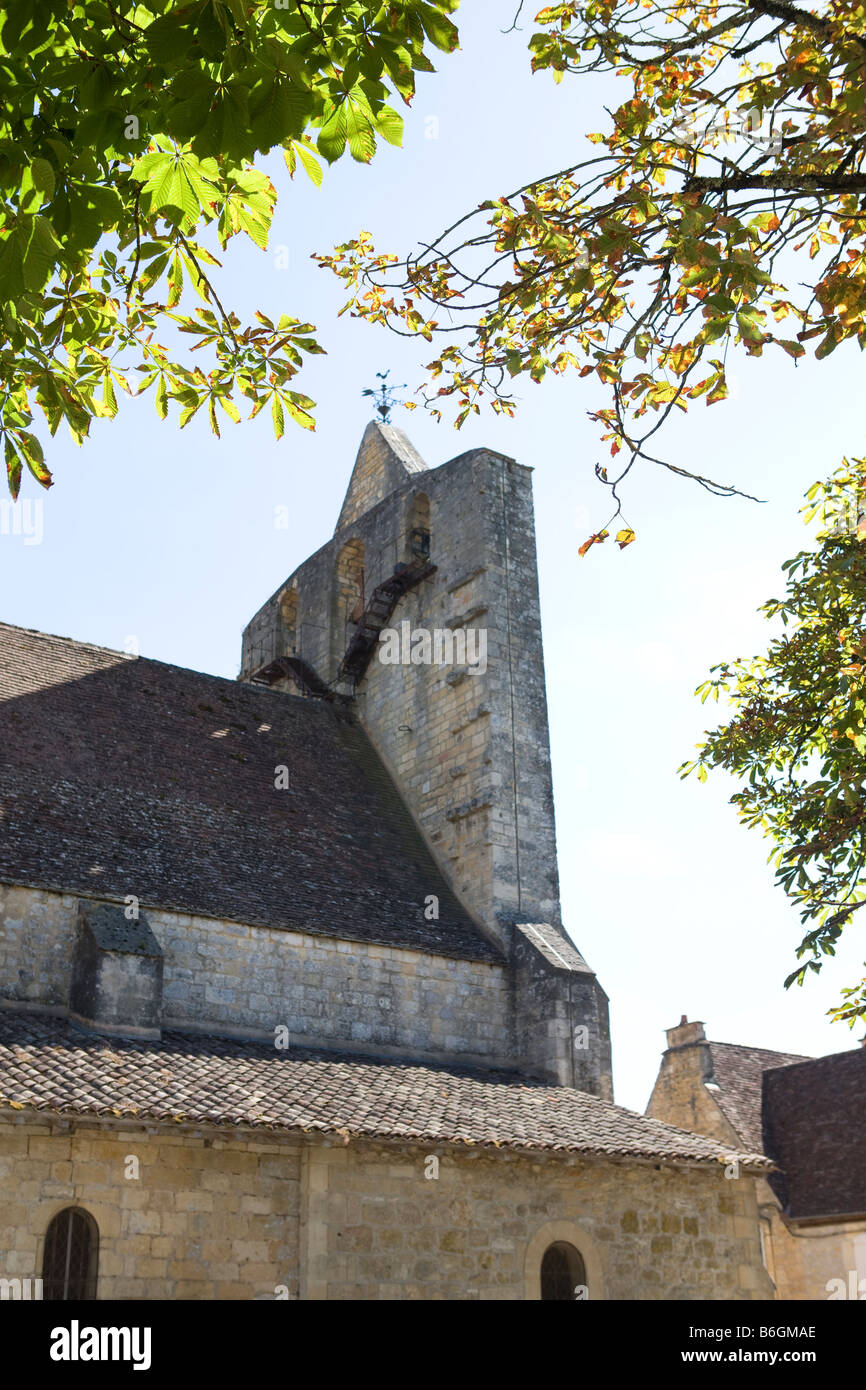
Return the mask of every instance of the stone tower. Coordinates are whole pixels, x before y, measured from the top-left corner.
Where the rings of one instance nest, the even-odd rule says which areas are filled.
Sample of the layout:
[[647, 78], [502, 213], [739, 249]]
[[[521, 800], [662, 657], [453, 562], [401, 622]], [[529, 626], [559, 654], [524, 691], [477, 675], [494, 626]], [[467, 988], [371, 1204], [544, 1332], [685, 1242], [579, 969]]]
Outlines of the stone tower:
[[[512, 964], [514, 987], [520, 996], [516, 1025], [523, 1051], [539, 1056], [563, 1082], [604, 1095], [611, 1091], [606, 995], [562, 929], [557, 862], [530, 468], [488, 449], [472, 450], [429, 470], [401, 430], [372, 421], [365, 431], [333, 537], [298, 568], [250, 621], [243, 635], [241, 680], [261, 681], [306, 698], [350, 701], [457, 896]], [[593, 1041], [574, 1047], [574, 1035], [583, 1023]]]

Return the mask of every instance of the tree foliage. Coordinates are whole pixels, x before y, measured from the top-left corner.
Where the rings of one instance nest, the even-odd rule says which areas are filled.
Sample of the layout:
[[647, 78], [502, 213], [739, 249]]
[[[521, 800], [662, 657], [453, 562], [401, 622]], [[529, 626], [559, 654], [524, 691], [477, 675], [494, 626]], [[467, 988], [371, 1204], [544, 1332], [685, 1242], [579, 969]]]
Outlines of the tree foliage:
[[[840, 936], [866, 902], [866, 512], [866, 459], [844, 464], [827, 484], [816, 484], [808, 494], [807, 520], [819, 515], [824, 525], [816, 549], [798, 554], [782, 567], [788, 578], [784, 598], [768, 600], [761, 611], [784, 626], [763, 656], [718, 665], [698, 691], [703, 701], [725, 695], [735, 711], [728, 722], [708, 734], [697, 759], [680, 768], [684, 777], [695, 770], [702, 781], [710, 769], [721, 768], [745, 782], [731, 799], [745, 825], [761, 828], [772, 841], [777, 882], [799, 907], [806, 932], [796, 952], [802, 963], [786, 980], [786, 987], [821, 969], [823, 957], [832, 956]], [[850, 1022], [866, 1016], [866, 979], [844, 990], [832, 1016]]]
[[[416, 71], [433, 71], [427, 49], [453, 50], [458, 37], [449, 17], [458, 0], [317, 0], [150, 0], [141, 4], [85, 0], [5, 0], [0, 21], [0, 422], [10, 491], [17, 496], [24, 466], [46, 487], [52, 482], [32, 421], [39, 406], [53, 435], [63, 420], [80, 443], [94, 418], [115, 416], [120, 392], [150, 391], [162, 419], [175, 402], [182, 427], [204, 406], [218, 435], [220, 414], [239, 420], [236, 393], [247, 399], [251, 417], [270, 403], [276, 435], [283, 433], [285, 414], [310, 429], [312, 400], [290, 387], [306, 353], [321, 352], [312, 327], [284, 314], [275, 322], [262, 312], [247, 326], [219, 298], [213, 273], [220, 260], [200, 239], [209, 228], [223, 249], [240, 232], [265, 248], [277, 196], [273, 183], [255, 163], [256, 156], [280, 147], [291, 175], [299, 164], [314, 181], [347, 150], [355, 160], [369, 162], [380, 138], [399, 145], [403, 123], [389, 99], [412, 100]], [[157, 333], [182, 333], [205, 362], [161, 346]], [[202, 301], [194, 313], [180, 305], [186, 287]]]
[[571, 370], [595, 380], [601, 394], [592, 415], [618, 463], [595, 470], [614, 495], [614, 516], [582, 549], [599, 542], [622, 511], [618, 486], [639, 459], [659, 464], [726, 496], [739, 490], [659, 457], [653, 437], [674, 410], [727, 397], [726, 351], [733, 340], [753, 358], [772, 348], [796, 360], [810, 350], [823, 359], [848, 338], [866, 345], [866, 8], [861, 0], [830, 0], [815, 11], [783, 0], [568, 0], [541, 10], [531, 45], [533, 69], [561, 79], [590, 74], [617, 74], [624, 97], [602, 130], [588, 134], [594, 154], [490, 201], [401, 261], [362, 236], [322, 258], [351, 288], [351, 312], [439, 344], [424, 402], [437, 413], [448, 398], [456, 403], [458, 425], [485, 400], [497, 410], [514, 410], [513, 379]]

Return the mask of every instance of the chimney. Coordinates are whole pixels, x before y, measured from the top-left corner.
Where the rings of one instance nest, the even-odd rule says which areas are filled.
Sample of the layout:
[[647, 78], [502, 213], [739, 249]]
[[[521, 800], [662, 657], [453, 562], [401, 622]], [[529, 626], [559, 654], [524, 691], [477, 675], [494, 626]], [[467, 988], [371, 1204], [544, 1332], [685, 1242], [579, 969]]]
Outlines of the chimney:
[[686, 1015], [682, 1015], [679, 1025], [666, 1030], [667, 1045], [669, 1050], [675, 1048], [706, 1041], [704, 1023], [696, 1021], [689, 1022]]

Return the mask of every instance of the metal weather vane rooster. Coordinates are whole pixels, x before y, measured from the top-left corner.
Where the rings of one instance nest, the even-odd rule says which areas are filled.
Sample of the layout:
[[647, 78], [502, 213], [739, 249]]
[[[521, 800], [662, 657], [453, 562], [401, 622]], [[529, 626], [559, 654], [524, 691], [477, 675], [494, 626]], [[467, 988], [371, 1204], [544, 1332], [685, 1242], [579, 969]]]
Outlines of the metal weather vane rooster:
[[376, 388], [366, 388], [362, 391], [362, 395], [372, 397], [376, 400], [375, 408], [383, 423], [389, 423], [391, 410], [397, 402], [397, 392], [405, 388], [406, 383], [393, 387], [386, 382], [390, 373], [390, 369], [376, 375], [381, 384]]

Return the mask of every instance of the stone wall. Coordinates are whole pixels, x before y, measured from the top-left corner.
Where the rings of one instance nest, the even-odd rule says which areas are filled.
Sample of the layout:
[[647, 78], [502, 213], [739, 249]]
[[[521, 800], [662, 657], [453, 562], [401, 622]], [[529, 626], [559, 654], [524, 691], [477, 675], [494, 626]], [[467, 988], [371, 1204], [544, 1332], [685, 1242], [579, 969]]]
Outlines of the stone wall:
[[[409, 1145], [329, 1144], [318, 1138], [199, 1129], [97, 1125], [19, 1116], [0, 1127], [0, 1177], [10, 1195], [0, 1211], [0, 1278], [39, 1277], [47, 1222], [66, 1205], [79, 1204], [93, 1215], [100, 1231], [98, 1298], [185, 1299], [266, 1299], [287, 1294], [305, 1299], [512, 1300], [538, 1299], [541, 1256], [554, 1240], [571, 1240], [585, 1258], [589, 1299], [752, 1299], [772, 1296], [760, 1259], [752, 1183], [724, 1180], [721, 1169], [684, 1167]], [[130, 1157], [138, 1160], [138, 1177], [128, 1177]], [[427, 1177], [431, 1158], [438, 1159], [438, 1177]]]
[[[547, 718], [529, 470], [488, 451], [478, 450], [450, 462], [422, 480], [431, 505], [431, 559], [438, 571], [403, 599], [393, 619], [427, 631], [476, 629], [486, 634], [486, 671], [477, 666], [392, 665], [373, 659], [359, 693], [360, 714], [460, 897], [503, 939], [503, 924], [518, 918], [559, 923], [560, 915]], [[406, 507], [400, 494], [390, 505]]]
[[506, 979], [503, 967], [356, 942], [151, 912], [148, 919], [165, 952], [165, 1021], [208, 1023], [221, 1033], [237, 1027], [271, 1036], [277, 1023], [288, 1026], [293, 1043], [343, 1043], [363, 1052], [367, 1044], [381, 1051], [394, 1050], [402, 1055], [477, 1058], [492, 1062], [511, 1057]]
[[78, 898], [72, 894], [59, 894], [35, 889], [0, 884], [0, 999], [64, 1009], [69, 1005], [78, 916]]
[[[163, 952], [163, 1027], [195, 1027], [219, 1033], [273, 1039], [275, 1026], [287, 1026], [293, 1045], [350, 1045], [352, 1050], [511, 1065], [515, 1056], [510, 992], [505, 967], [398, 949], [166, 912], [147, 907], [147, 921]], [[0, 885], [0, 999], [66, 1011], [69, 1003], [79, 899], [74, 896]]]
[[776, 1203], [770, 1210], [769, 1264], [779, 1299], [788, 1300], [841, 1298], [866, 1301], [866, 1219], [840, 1224], [786, 1226]]
[[773, 1295], [761, 1259], [752, 1181], [725, 1181], [722, 1171], [537, 1156], [440, 1153], [438, 1179], [425, 1179], [425, 1154], [351, 1145], [344, 1149], [311, 1146], [307, 1156], [308, 1223], [302, 1243], [302, 1297], [334, 1300], [407, 1299], [538, 1299], [540, 1258], [553, 1240], [568, 1240], [579, 1248], [586, 1264], [589, 1299], [766, 1299]]
[[81, 1205], [95, 1218], [99, 1231], [97, 1299], [273, 1299], [278, 1286], [288, 1287], [289, 1297], [298, 1297], [298, 1245], [301, 1160], [298, 1142], [266, 1136], [111, 1129], [76, 1121], [74, 1125], [47, 1122], [0, 1125], [0, 1177], [5, 1195], [0, 1210], [0, 1278], [41, 1277], [45, 1231], [54, 1214], [71, 1205]]

